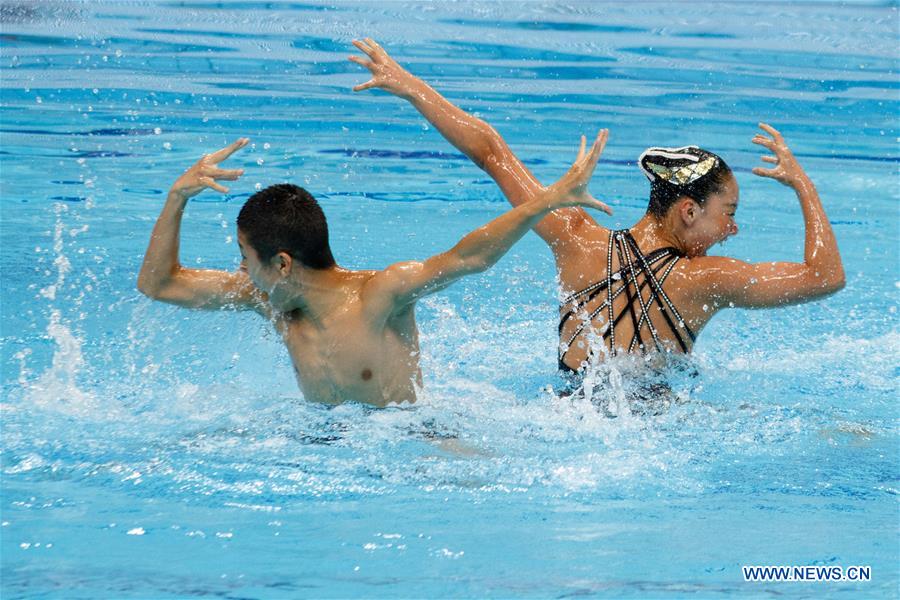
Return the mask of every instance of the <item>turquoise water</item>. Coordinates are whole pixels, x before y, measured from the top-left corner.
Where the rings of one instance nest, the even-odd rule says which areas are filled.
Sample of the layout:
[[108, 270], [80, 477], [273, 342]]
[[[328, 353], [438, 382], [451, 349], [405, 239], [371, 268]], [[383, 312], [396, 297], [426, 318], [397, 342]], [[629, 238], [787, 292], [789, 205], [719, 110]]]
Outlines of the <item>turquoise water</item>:
[[[327, 597], [600, 597], [847, 596], [896, 597], [898, 588], [898, 155], [897, 3], [491, 3], [18, 3], [2, 5], [0, 129], [2, 258], [2, 594], [4, 598]], [[718, 151], [736, 170], [741, 189], [740, 234], [718, 251], [751, 261], [802, 259], [801, 212], [789, 191], [749, 173], [759, 156], [749, 141], [761, 119], [780, 127], [818, 186], [839, 240], [848, 277], [847, 288], [825, 301], [776, 311], [730, 311], [716, 318], [701, 335], [692, 359], [698, 378], [675, 378], [682, 400], [660, 416], [607, 418], [590, 404], [560, 399], [555, 365], [556, 287], [550, 253], [530, 234], [497, 267], [420, 303], [425, 391], [417, 406], [374, 411], [354, 404], [330, 409], [305, 402], [296, 388], [286, 351], [268, 324], [254, 315], [197, 313], [150, 302], [133, 289], [143, 250], [169, 184], [199, 155], [246, 134], [254, 144], [231, 161], [248, 172], [228, 198], [206, 193], [189, 204], [183, 227], [184, 264], [233, 269], [239, 260], [232, 223], [254, 187], [289, 179], [322, 199], [340, 264], [370, 268], [438, 253], [507, 207], [495, 186], [401, 101], [383, 94], [348, 91], [367, 77], [346, 60], [352, 38], [369, 35], [453, 100], [494, 124], [543, 182], [561, 175], [575, 155], [578, 136], [608, 126], [612, 135], [591, 189], [617, 210], [609, 226], [630, 226], [646, 208], [647, 185], [633, 161], [646, 146], [696, 144]], [[872, 580], [865, 583], [744, 583], [741, 565], [871, 565]], [[626, 395], [615, 370], [596, 396], [616, 402]]]

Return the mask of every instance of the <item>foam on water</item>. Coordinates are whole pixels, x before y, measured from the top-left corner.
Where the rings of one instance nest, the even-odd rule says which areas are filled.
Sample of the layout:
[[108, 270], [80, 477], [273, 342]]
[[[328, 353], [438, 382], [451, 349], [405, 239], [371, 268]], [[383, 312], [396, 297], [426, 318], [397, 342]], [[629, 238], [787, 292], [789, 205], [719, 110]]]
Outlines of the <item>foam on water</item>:
[[[539, 374], [509, 389], [495, 366], [502, 363], [515, 372], [548, 371], [552, 358], [534, 353], [534, 330], [549, 349], [554, 345], [544, 303], [520, 303], [514, 311], [500, 300], [481, 307], [481, 316], [463, 315], [444, 297], [424, 301], [423, 361], [427, 382], [418, 404], [375, 412], [360, 406], [321, 407], [302, 401], [289, 381], [281, 386], [283, 397], [263, 393], [222, 370], [206, 383], [195, 383], [191, 368], [204, 353], [191, 344], [181, 360], [156, 360], [152, 331], [161, 331], [164, 340], [181, 326], [167, 322], [177, 312], [166, 308], [157, 318], [145, 299], [130, 308], [126, 341], [102, 337], [85, 346], [82, 329], [89, 276], [77, 275], [74, 286], [69, 280], [73, 268], [67, 256], [78, 245], [72, 232], [65, 246], [67, 206], [56, 203], [51, 281], [38, 291], [47, 315], [46, 335], [53, 355], [43, 372], [29, 369], [26, 351], [19, 352], [19, 392], [13, 391], [4, 407], [8, 424], [4, 458], [6, 474], [44, 473], [55, 478], [105, 477], [129, 487], [141, 484], [152, 495], [163, 493], [196, 498], [229, 496], [249, 503], [262, 496], [276, 504], [298, 498], [388, 493], [387, 485], [493, 493], [596, 493], [638, 497], [649, 489], [679, 495], [697, 493], [717, 484], [708, 478], [719, 454], [780, 455], [799, 440], [819, 433], [834, 445], [896, 434], [895, 425], [873, 423], [872, 412], [882, 410], [896, 384], [892, 373], [899, 337], [893, 330], [871, 340], [827, 333], [818, 344], [799, 348], [767, 344], [719, 356], [700, 351], [692, 362], [703, 374], [675, 384], [677, 401], [655, 416], [632, 414], [633, 362], [624, 358], [593, 367], [582, 385], [583, 394], [561, 394]], [[825, 397], [850, 383], [881, 393], [867, 403], [835, 412], [828, 407], [767, 399], [764, 394], [716, 395], [734, 380], [762, 382], [769, 378], [800, 381], [814, 375], [818, 388], [803, 393]], [[286, 356], [271, 333], [260, 358], [288, 372]], [[72, 417], [93, 428], [93, 436], [66, 435]], [[59, 292], [70, 288], [81, 292], [63, 312]], [[243, 332], [247, 342], [268, 325], [256, 323]], [[521, 269], [513, 269], [511, 286], [521, 285]], [[500, 346], [489, 341], [502, 336], [511, 342]], [[205, 466], [210, 460], [217, 465], [212, 473]]]

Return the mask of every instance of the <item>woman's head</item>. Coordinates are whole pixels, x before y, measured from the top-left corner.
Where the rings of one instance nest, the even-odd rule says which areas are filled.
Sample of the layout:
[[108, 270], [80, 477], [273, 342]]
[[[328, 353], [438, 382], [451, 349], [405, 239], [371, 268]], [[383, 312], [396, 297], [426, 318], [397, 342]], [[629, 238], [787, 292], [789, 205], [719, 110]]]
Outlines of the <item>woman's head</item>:
[[650, 200], [647, 211], [662, 218], [681, 197], [689, 197], [702, 206], [711, 195], [721, 191], [724, 186], [733, 176], [730, 167], [717, 155], [695, 146], [687, 146], [678, 148], [651, 147], [644, 151], [639, 158], [639, 166], [651, 183]]
[[738, 232], [734, 219], [738, 198], [737, 185], [731, 170], [724, 160], [712, 153], [694, 146], [686, 146], [678, 148], [649, 147], [639, 158], [639, 166], [650, 181], [651, 188], [648, 212], [676, 229], [675, 233], [683, 243], [685, 252], [690, 255], [702, 255], [711, 246]]

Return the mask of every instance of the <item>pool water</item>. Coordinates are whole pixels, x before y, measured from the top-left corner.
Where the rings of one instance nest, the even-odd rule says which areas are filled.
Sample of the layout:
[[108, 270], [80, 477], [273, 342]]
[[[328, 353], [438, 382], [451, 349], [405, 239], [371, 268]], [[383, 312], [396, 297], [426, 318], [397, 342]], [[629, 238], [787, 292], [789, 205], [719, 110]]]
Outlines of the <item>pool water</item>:
[[[898, 167], [897, 3], [488, 3], [262, 2], [5, 3], [0, 8], [2, 276], [2, 594], [3, 598], [533, 597], [596, 596], [633, 597], [897, 597], [898, 574]], [[247, 173], [226, 198], [207, 191], [189, 204], [182, 229], [183, 263], [232, 270], [239, 261], [233, 222], [242, 203], [256, 188], [285, 180], [305, 186], [323, 202], [339, 264], [372, 269], [440, 252], [508, 207], [495, 186], [404, 103], [381, 92], [350, 93], [367, 76], [348, 60], [351, 38], [376, 37], [401, 62], [452, 100], [492, 122], [544, 183], [559, 177], [574, 158], [579, 135], [609, 126], [612, 135], [591, 187], [617, 214], [597, 217], [612, 228], [632, 225], [646, 208], [647, 183], [633, 161], [649, 145], [697, 144], [720, 153], [735, 169], [741, 189], [740, 234], [717, 251], [750, 261], [802, 260], [803, 224], [792, 192], [749, 173], [760, 155], [750, 141], [760, 120], [779, 127], [818, 187], [839, 240], [847, 274], [847, 288], [824, 301], [779, 310], [723, 312], [703, 331], [686, 373], [672, 375], [680, 400], [659, 416], [607, 416], [589, 401], [562, 398], [556, 367], [556, 286], [550, 252], [531, 233], [494, 268], [419, 303], [425, 387], [418, 404], [381, 410], [350, 404], [331, 409], [303, 400], [285, 350], [267, 322], [252, 314], [192, 312], [150, 301], [135, 291], [136, 273], [169, 184], [200, 155], [245, 135], [254, 143], [229, 161]], [[871, 565], [869, 582], [747, 583], [741, 565]], [[596, 397], [623, 407], [628, 385], [615, 363], [595, 390]]]

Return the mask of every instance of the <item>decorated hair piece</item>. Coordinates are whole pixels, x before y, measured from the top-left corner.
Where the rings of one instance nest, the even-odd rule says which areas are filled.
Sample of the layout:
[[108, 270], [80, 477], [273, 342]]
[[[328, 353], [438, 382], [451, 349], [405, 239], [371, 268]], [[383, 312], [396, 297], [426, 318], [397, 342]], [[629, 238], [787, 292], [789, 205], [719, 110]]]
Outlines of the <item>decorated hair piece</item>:
[[710, 172], [718, 163], [718, 157], [695, 146], [687, 146], [678, 148], [669, 148], [655, 147], [649, 148], [642, 153], [638, 162], [639, 166], [651, 183], [664, 182], [677, 186], [684, 186], [692, 184]]

